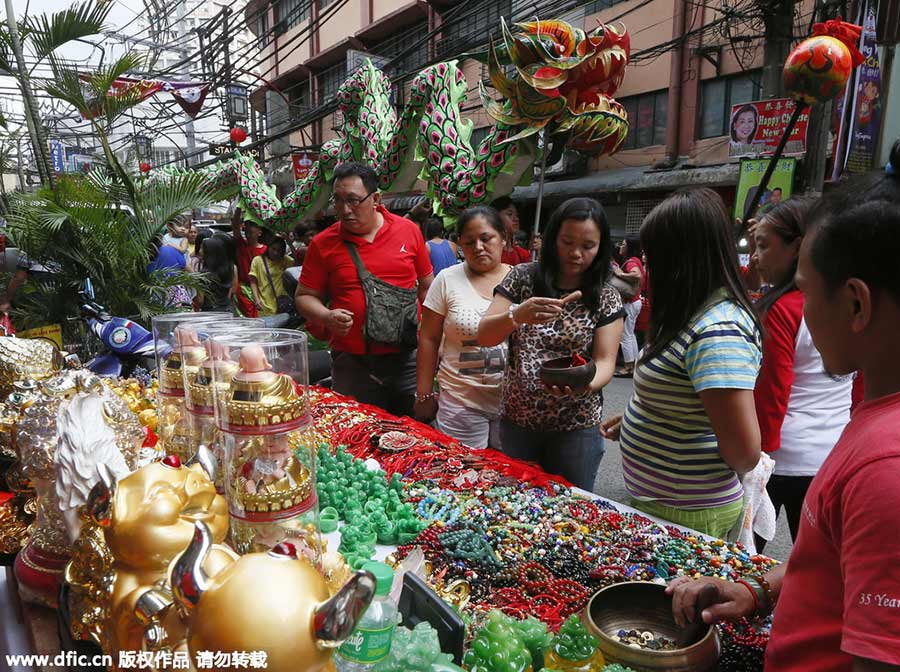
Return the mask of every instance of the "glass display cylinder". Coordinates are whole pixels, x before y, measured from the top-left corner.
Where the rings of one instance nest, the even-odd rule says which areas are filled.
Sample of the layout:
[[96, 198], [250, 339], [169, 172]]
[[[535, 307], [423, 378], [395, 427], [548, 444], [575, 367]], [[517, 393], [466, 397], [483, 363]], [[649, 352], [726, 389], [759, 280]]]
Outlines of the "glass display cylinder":
[[212, 369], [216, 425], [222, 433], [225, 453], [225, 495], [229, 508], [232, 546], [240, 553], [264, 551], [285, 539], [293, 541], [316, 566], [321, 566], [321, 542], [318, 523], [318, 504], [315, 485], [315, 449], [312, 439], [312, 421], [309, 407], [306, 334], [293, 330], [252, 329], [211, 335], [212, 349], [224, 364]]
[[224, 495], [224, 477], [225, 457], [221, 432], [216, 425], [212, 390], [213, 380], [212, 369], [221, 366], [228, 368], [231, 372], [221, 377], [226, 378], [236, 372], [237, 364], [227, 359], [218, 357], [210, 336], [219, 333], [231, 333], [253, 328], [260, 329], [265, 327], [265, 321], [260, 318], [247, 318], [242, 317], [219, 322], [186, 323], [178, 326], [176, 330], [192, 332], [181, 335], [181, 342], [199, 342], [204, 346], [205, 357], [196, 368], [182, 366], [184, 397], [184, 406], [189, 430], [190, 450], [195, 454], [200, 445], [206, 445], [215, 456], [218, 466], [215, 481], [217, 492]]
[[228, 321], [234, 318], [230, 313], [204, 313], [187, 312], [156, 315], [151, 319], [159, 385], [157, 401], [158, 424], [156, 429], [160, 442], [167, 454], [176, 454], [184, 463], [193, 456], [190, 439], [190, 429], [184, 410], [184, 385], [183, 368], [195, 369], [205, 357], [205, 351], [201, 343], [189, 338], [190, 330], [178, 330], [181, 325]]

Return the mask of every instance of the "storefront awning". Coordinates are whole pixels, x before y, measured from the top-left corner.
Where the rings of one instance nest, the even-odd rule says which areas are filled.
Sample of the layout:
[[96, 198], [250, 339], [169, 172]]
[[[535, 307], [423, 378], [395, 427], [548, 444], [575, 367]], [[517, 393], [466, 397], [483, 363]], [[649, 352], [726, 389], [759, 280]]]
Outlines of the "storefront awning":
[[[581, 196], [592, 196], [604, 193], [628, 191], [665, 191], [694, 186], [720, 187], [737, 185], [739, 175], [739, 163], [664, 170], [652, 170], [644, 167], [626, 168], [618, 170], [594, 172], [582, 177], [566, 180], [544, 182], [544, 197], [567, 198]], [[528, 187], [517, 187], [512, 194], [513, 200], [526, 202], [537, 200], [538, 184], [536, 179]]]

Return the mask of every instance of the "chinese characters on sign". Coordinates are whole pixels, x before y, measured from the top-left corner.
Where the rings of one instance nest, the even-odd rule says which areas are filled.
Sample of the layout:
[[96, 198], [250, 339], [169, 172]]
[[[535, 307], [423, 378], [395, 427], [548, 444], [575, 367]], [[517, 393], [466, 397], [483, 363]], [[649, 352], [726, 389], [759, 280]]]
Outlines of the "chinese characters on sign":
[[[774, 152], [786, 129], [794, 109], [794, 101], [790, 99], [774, 99], [732, 106], [729, 130], [730, 138], [729, 157], [756, 156]], [[806, 139], [809, 114], [806, 110], [800, 116], [785, 146], [784, 155], [802, 155], [806, 149]]]
[[[119, 668], [124, 669], [181, 669], [188, 670], [192, 669], [190, 657], [186, 651], [167, 651], [163, 650], [154, 652], [146, 651], [119, 651]], [[267, 653], [263, 651], [241, 651], [227, 652], [197, 651], [196, 656], [197, 670], [210, 669], [255, 669], [259, 670], [267, 668]]]

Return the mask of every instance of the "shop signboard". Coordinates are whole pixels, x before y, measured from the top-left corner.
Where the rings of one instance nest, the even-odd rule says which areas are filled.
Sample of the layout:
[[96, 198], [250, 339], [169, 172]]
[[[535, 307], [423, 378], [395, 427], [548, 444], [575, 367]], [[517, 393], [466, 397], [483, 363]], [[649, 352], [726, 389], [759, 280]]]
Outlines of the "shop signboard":
[[65, 148], [60, 140], [49, 140], [50, 150], [50, 154], [53, 170], [57, 173], [61, 173], [65, 172], [65, 167], [66, 163], [65, 158]]
[[296, 180], [301, 180], [307, 177], [313, 165], [318, 159], [318, 152], [296, 152], [292, 154], [292, 161], [294, 176]]
[[[759, 204], [755, 217], [765, 213], [780, 202], [789, 198], [792, 194], [796, 164], [796, 158], [788, 157], [779, 160]], [[735, 200], [734, 217], [738, 219], [743, 219], [746, 208], [758, 189], [769, 163], [770, 159], [741, 159], [740, 174]]]
[[[795, 107], [794, 100], [785, 98], [746, 103], [732, 106], [729, 129], [729, 156], [733, 157], [756, 156], [774, 153], [786, 129]], [[807, 110], [801, 114], [785, 146], [784, 156], [801, 155], [806, 152], [806, 140], [809, 114]]]
[[882, 103], [881, 96], [881, 67], [878, 47], [876, 43], [876, 10], [871, 2], [866, 11], [860, 45], [860, 51], [865, 59], [856, 72], [856, 81], [855, 104], [846, 162], [845, 171], [853, 173], [866, 173], [874, 167], [876, 147], [881, 126]]
[[48, 341], [61, 349], [63, 348], [61, 324], [53, 324], [17, 332], [17, 336], [20, 338], [40, 339]]

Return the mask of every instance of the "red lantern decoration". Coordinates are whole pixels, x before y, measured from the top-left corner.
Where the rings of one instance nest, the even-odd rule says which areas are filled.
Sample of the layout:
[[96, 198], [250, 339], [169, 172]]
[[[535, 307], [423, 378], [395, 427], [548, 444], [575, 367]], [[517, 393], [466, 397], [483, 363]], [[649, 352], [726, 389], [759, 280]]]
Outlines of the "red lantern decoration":
[[149, 173], [151, 169], [151, 164], [148, 162], [142, 162], [139, 164], [139, 168], [142, 173]]
[[230, 138], [233, 143], [239, 144], [243, 142], [247, 137], [247, 133], [245, 129], [241, 127], [235, 127], [230, 130]]
[[783, 77], [785, 88], [797, 101], [809, 105], [834, 98], [842, 91], [854, 68], [864, 60], [857, 47], [861, 33], [861, 27], [837, 19], [814, 25], [813, 36], [803, 41], [792, 50], [785, 63]]

